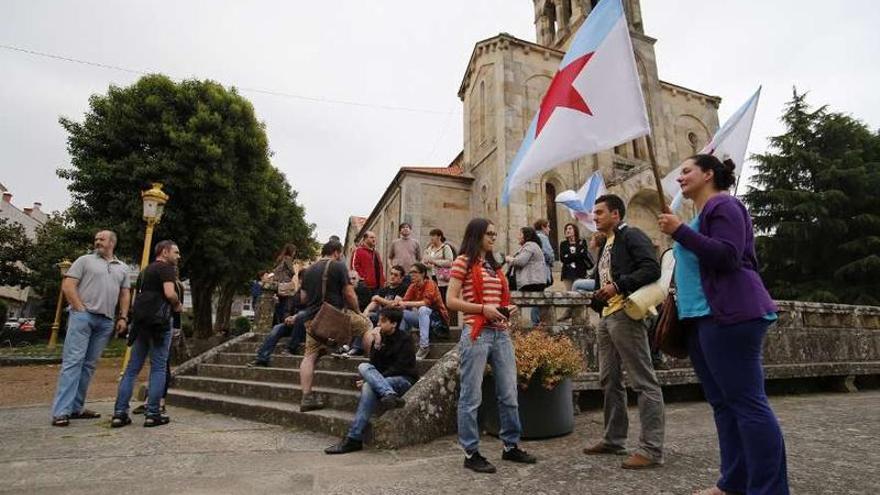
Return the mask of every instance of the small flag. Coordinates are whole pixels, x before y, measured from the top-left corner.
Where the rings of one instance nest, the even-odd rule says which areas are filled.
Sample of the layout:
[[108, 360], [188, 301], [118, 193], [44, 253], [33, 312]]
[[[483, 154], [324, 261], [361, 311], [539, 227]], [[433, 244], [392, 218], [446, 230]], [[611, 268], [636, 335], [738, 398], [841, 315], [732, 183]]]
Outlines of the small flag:
[[570, 190], [565, 191], [557, 195], [555, 199], [556, 203], [564, 204], [569, 210], [572, 216], [588, 229], [594, 232], [597, 230], [593, 216], [593, 206], [597, 198], [607, 192], [602, 173], [597, 170], [577, 192]]
[[[749, 139], [761, 91], [761, 86], [746, 103], [739, 108], [715, 134], [710, 142], [701, 150], [698, 154], [711, 154], [722, 160], [731, 159], [735, 165], [735, 175], [738, 180], [743, 169]], [[674, 198], [670, 208], [674, 211], [678, 210], [683, 202], [680, 186], [677, 181], [681, 171], [681, 164], [668, 174], [662, 181], [664, 193]]]
[[503, 204], [508, 204], [511, 191], [525, 184], [532, 178], [565, 162], [605, 150], [649, 133], [650, 128], [626, 18], [621, 0], [601, 0], [578, 31], [554, 78], [551, 83], [510, 167], [502, 198]]

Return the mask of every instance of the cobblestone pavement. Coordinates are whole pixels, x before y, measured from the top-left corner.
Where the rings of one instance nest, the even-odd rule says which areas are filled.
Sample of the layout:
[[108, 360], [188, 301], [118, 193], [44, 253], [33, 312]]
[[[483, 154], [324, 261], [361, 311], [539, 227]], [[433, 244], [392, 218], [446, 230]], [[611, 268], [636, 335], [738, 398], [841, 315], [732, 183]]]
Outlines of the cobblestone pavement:
[[[321, 450], [336, 439], [322, 435], [182, 409], [170, 409], [174, 421], [168, 427], [142, 429], [139, 418], [132, 426], [117, 430], [109, 429], [110, 402], [94, 402], [89, 406], [105, 414], [102, 420], [76, 421], [66, 429], [49, 427], [48, 406], [0, 407], [0, 493], [116, 494], [134, 491], [139, 494], [312, 493], [414, 494], [419, 493], [518, 494], [685, 494], [714, 483], [718, 456], [709, 407], [702, 403], [678, 403], [667, 405], [667, 463], [662, 469], [634, 472], [618, 469], [620, 457], [587, 457], [579, 452], [586, 443], [597, 440], [601, 432], [601, 412], [592, 411], [578, 415], [575, 434], [553, 440], [524, 443], [524, 448], [540, 457], [538, 465], [522, 466], [501, 462], [499, 441], [485, 438], [481, 451], [500, 468], [496, 475], [479, 475], [465, 470], [453, 435], [422, 446], [393, 451], [368, 451], [342, 456], [326, 456]], [[880, 390], [850, 394], [822, 394], [772, 397], [772, 402], [785, 430], [792, 491], [799, 494], [836, 494], [875, 493], [880, 483], [880, 413]], [[638, 429], [635, 410], [631, 410], [631, 437]]]

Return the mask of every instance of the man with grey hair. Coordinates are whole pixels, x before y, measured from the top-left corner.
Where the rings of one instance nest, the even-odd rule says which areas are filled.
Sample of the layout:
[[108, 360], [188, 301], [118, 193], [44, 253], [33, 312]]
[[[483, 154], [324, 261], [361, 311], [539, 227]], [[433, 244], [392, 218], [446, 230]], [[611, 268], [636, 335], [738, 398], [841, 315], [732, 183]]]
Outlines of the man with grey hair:
[[61, 370], [52, 407], [52, 426], [69, 426], [69, 419], [91, 419], [101, 417], [98, 413], [84, 408], [88, 387], [96, 368], [96, 364], [111, 336], [115, 326], [118, 332], [125, 329], [130, 300], [128, 269], [114, 254], [117, 238], [114, 232], [105, 229], [94, 236], [94, 252], [79, 257], [71, 266], [62, 282], [62, 292], [70, 304], [66, 336], [64, 341]]

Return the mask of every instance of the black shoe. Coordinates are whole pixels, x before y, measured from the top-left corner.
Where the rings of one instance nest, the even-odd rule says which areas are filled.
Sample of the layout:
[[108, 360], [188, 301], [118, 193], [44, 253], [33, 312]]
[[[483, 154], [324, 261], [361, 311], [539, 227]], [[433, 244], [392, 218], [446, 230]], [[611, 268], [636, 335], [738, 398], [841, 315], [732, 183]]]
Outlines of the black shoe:
[[504, 449], [502, 456], [502, 460], [505, 460], [513, 462], [528, 464], [535, 464], [537, 461], [535, 457], [522, 450], [518, 446], [514, 446], [510, 449]]
[[250, 362], [245, 365], [250, 368], [259, 367], [269, 367], [269, 363], [264, 361], [256, 360], [254, 360]]
[[389, 393], [381, 398], [381, 403], [388, 409], [395, 409], [405, 407], [406, 401], [394, 393]]
[[169, 424], [170, 422], [170, 417], [163, 415], [146, 415], [143, 427], [157, 427]]
[[339, 454], [343, 454], [363, 450], [363, 445], [362, 441], [353, 439], [346, 436], [341, 442], [325, 449], [325, 453], [330, 455]]
[[480, 473], [495, 473], [497, 468], [493, 465], [477, 451], [473, 453], [470, 457], [466, 456], [464, 462], [464, 467], [473, 471]]
[[123, 427], [129, 425], [132, 421], [128, 415], [120, 415], [114, 414], [111, 420], [110, 424], [111, 428], [118, 428]]

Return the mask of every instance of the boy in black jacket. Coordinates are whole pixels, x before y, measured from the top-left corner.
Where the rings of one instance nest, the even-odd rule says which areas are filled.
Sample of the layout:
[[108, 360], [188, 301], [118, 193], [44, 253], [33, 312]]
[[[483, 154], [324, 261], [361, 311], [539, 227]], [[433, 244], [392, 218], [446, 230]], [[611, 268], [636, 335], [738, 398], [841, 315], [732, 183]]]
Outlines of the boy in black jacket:
[[328, 454], [342, 454], [361, 450], [363, 433], [378, 401], [389, 410], [405, 406], [405, 400], [401, 397], [418, 379], [418, 370], [416, 364], [415, 347], [409, 332], [398, 329], [403, 316], [401, 309], [387, 307], [380, 312], [378, 328], [366, 335], [363, 341], [369, 348], [370, 363], [359, 364], [358, 371], [362, 378], [356, 384], [362, 389], [356, 416], [346, 437], [339, 443], [324, 450]]

